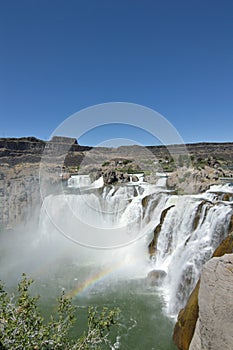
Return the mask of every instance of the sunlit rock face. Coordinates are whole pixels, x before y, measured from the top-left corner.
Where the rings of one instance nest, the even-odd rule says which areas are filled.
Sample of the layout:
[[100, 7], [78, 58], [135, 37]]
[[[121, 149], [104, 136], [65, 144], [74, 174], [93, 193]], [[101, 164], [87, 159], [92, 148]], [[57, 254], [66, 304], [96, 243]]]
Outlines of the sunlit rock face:
[[200, 285], [200, 281], [199, 280], [196, 286], [190, 296], [185, 307], [179, 312], [178, 319], [175, 326], [173, 336], [173, 340], [174, 342], [180, 350], [188, 350], [194, 333], [199, 311], [198, 304], [198, 294]]
[[219, 258], [213, 258], [205, 264], [202, 274], [198, 299], [199, 307], [199, 315], [194, 335], [189, 350], [205, 350], [203, 349], [217, 350], [221, 349], [228, 350], [232, 350], [233, 338], [232, 327], [233, 319], [233, 315], [232, 311], [233, 307], [233, 254], [226, 254]]
[[[173, 336], [173, 340], [177, 347], [181, 350], [188, 350], [193, 337], [198, 318], [199, 310], [198, 300], [198, 296], [200, 285], [200, 279], [192, 292], [185, 306], [179, 313], [177, 321], [174, 330]], [[229, 254], [233, 253], [233, 235], [231, 232], [219, 245], [214, 252], [212, 257], [221, 257], [226, 254]], [[229, 226], [229, 232], [233, 231], [232, 230], [232, 217]]]

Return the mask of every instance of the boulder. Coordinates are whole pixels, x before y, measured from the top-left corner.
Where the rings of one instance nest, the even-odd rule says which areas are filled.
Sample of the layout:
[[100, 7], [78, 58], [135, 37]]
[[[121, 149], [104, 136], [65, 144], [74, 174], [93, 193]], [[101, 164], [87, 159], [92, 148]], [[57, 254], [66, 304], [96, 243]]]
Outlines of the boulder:
[[137, 176], [135, 175], [133, 176], [132, 177], [132, 182], [138, 182], [139, 180]]
[[166, 276], [167, 275], [165, 271], [163, 270], [153, 270], [149, 272], [147, 276], [147, 280], [149, 281], [150, 285], [155, 286], [161, 284], [162, 281]]
[[118, 182], [118, 179], [115, 171], [114, 170], [110, 170], [112, 171], [109, 171], [105, 173], [104, 174], [104, 183], [107, 184], [112, 184]]

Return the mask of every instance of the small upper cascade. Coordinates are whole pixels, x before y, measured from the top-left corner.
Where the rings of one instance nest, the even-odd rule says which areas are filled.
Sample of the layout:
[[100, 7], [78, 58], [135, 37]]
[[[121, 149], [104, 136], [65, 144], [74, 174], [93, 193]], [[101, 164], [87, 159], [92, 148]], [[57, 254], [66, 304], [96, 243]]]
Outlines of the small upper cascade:
[[168, 178], [166, 174], [164, 173], [156, 173], [156, 175], [158, 178], [158, 180], [156, 184], [157, 186], [162, 188], [166, 188], [167, 182], [167, 178]]
[[89, 175], [72, 175], [68, 180], [67, 184], [69, 188], [99, 188], [103, 187], [104, 184], [103, 177], [101, 177], [95, 181], [91, 183], [91, 179]]
[[208, 197], [216, 201], [231, 202], [232, 205], [233, 201], [233, 187], [232, 183], [226, 183], [228, 184], [220, 185], [215, 185], [211, 186], [209, 190], [207, 192]]
[[138, 173], [130, 174], [129, 172], [128, 176], [129, 174], [129, 182], [131, 183], [140, 182], [138, 183], [143, 183], [144, 181], [144, 173]]
[[91, 180], [89, 175], [72, 175], [68, 180], [68, 187], [79, 188], [89, 186], [91, 185]]
[[207, 193], [229, 193], [233, 194], [233, 183], [226, 183], [228, 184], [220, 185], [212, 185], [208, 191], [207, 189]]

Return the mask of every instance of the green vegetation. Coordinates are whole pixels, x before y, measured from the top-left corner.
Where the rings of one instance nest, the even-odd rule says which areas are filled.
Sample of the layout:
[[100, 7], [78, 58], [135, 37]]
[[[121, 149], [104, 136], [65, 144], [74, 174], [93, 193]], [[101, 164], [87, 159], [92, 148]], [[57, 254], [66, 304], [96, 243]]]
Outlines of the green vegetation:
[[185, 189], [179, 188], [177, 188], [174, 192], [175, 195], [185, 195], [186, 194], [184, 190]]
[[32, 297], [29, 293], [29, 288], [33, 281], [32, 279], [28, 279], [24, 273], [22, 279], [18, 286], [18, 296], [10, 295], [4, 290], [4, 286], [0, 283], [0, 349], [15, 349], [30, 350], [34, 349], [43, 350], [43, 349], [50, 350], [60, 349], [65, 350], [88, 350], [90, 349], [99, 350], [104, 348], [102, 346], [109, 344], [109, 332], [111, 327], [115, 324], [119, 309], [110, 310], [104, 307], [99, 313], [95, 307], [89, 308], [87, 326], [87, 330], [82, 336], [77, 339], [71, 339], [70, 330], [74, 327], [76, 306], [72, 305], [71, 299], [65, 297], [64, 292], [58, 299], [57, 313], [51, 316], [49, 321], [45, 322], [39, 311], [37, 303], [39, 296]]
[[107, 161], [103, 163], [102, 166], [102, 167], [109, 166], [111, 164], [109, 163], [111, 162]]
[[118, 168], [115, 170], [122, 173], [135, 174], [143, 174], [144, 172], [143, 170], [139, 170], [130, 168]]
[[156, 171], [172, 172], [176, 170], [176, 163], [175, 163], [173, 158], [169, 157], [166, 156], [166, 157], [162, 159], [162, 158], [159, 159], [157, 164], [154, 165], [155, 172]]
[[126, 165], [133, 162], [131, 161], [133, 160], [128, 159], [124, 159], [123, 162], [124, 165]]
[[[128, 164], [133, 162], [133, 161], [129, 159], [125, 159], [121, 161], [115, 161], [116, 164], [115, 165], [119, 164], [117, 163], [124, 165], [124, 166]], [[102, 165], [102, 167], [105, 167], [110, 165], [112, 163], [109, 161], [105, 161]]]
[[208, 165], [208, 160], [203, 158], [198, 158], [197, 161], [197, 165], [201, 167], [206, 167], [204, 166]]
[[162, 163], [161, 166], [164, 172], [173, 172], [175, 169], [174, 164], [164, 163]]
[[136, 173], [140, 174], [138, 173], [144, 173], [145, 176], [147, 176], [151, 175], [152, 172], [150, 170], [146, 170], [142, 172], [139, 171]]

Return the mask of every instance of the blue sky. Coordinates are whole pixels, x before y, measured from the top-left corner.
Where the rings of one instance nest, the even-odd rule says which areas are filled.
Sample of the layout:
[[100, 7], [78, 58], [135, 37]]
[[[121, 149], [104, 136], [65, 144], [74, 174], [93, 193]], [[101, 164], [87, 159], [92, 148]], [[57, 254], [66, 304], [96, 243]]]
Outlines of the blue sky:
[[[136, 103], [154, 109], [164, 116], [177, 130], [186, 142], [213, 141], [232, 141], [233, 93], [233, 0], [162, 1], [122, 0], [9, 0], [0, 2], [0, 39], [1, 45], [0, 68], [0, 112], [1, 120], [0, 137], [35, 136], [46, 140], [61, 122], [69, 116], [82, 109], [96, 104], [117, 101]], [[90, 133], [79, 140], [85, 144], [94, 144], [109, 137], [120, 137], [119, 130], [99, 129], [95, 132]], [[130, 128], [123, 131], [133, 140], [135, 130]], [[144, 145], [154, 141], [144, 133], [142, 138]]]

